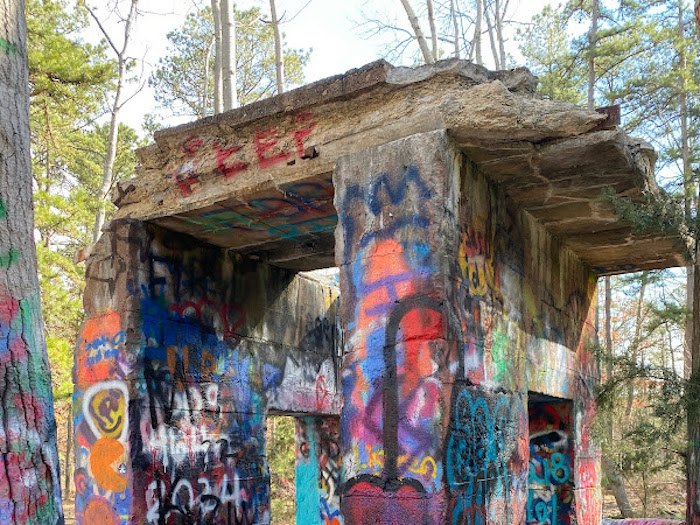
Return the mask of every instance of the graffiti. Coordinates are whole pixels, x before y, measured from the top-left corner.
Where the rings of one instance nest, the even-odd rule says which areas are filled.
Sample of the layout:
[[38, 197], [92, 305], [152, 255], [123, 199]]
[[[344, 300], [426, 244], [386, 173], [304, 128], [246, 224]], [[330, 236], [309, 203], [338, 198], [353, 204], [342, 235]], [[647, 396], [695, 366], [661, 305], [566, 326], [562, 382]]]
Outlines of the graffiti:
[[10, 248], [6, 253], [0, 253], [0, 269], [7, 269], [11, 266], [17, 263], [20, 259], [20, 251], [14, 248]]
[[601, 525], [683, 525], [683, 520], [667, 520], [659, 518], [632, 518], [617, 520], [606, 518], [601, 523]]
[[192, 137], [183, 144], [180, 151], [185, 160], [172, 174], [171, 178], [183, 197], [189, 197], [201, 182], [200, 175], [212, 170], [216, 175], [229, 179], [252, 167], [265, 170], [281, 163], [294, 164], [296, 160], [308, 158], [306, 151], [306, 142], [312, 135], [317, 124], [312, 113], [303, 111], [293, 118], [288, 131], [277, 127], [262, 129], [255, 132], [252, 140], [245, 142], [234, 142], [217, 139], [208, 142], [199, 137]]
[[342, 525], [343, 521], [340, 512], [340, 475], [341, 461], [339, 421], [337, 417], [314, 417], [296, 418], [296, 484], [298, 497], [297, 508], [297, 523], [328, 525]]
[[128, 486], [130, 469], [127, 457], [129, 392], [125, 382], [129, 369], [125, 356], [126, 335], [122, 328], [120, 313], [113, 311], [108, 311], [87, 320], [81, 332], [76, 350], [74, 406], [74, 417], [76, 460], [76, 472], [74, 478], [76, 490], [76, 515], [78, 522], [86, 525], [95, 522], [121, 524], [128, 521], [130, 500]]
[[[43, 338], [37, 329], [42, 327], [39, 294], [26, 288], [33, 282], [19, 267], [19, 273], [5, 275], [16, 270], [22, 253], [14, 247], [4, 248], [12, 239], [0, 239], [0, 311], [0, 376], [2, 383], [0, 438], [3, 459], [0, 463], [0, 522], [35, 524], [63, 522], [56, 450], [56, 440], [51, 383]], [[0, 37], [0, 49], [8, 53], [18, 51], [14, 45]], [[4, 200], [0, 197], [0, 220], [8, 219], [8, 208]], [[10, 238], [14, 232], [21, 237], [21, 231], [13, 232], [13, 225], [9, 224]], [[9, 283], [9, 288], [1, 283]]]
[[525, 409], [522, 397], [517, 394], [489, 393], [460, 382], [454, 387], [449, 430], [445, 448], [445, 469], [447, 486], [449, 493], [451, 523], [474, 525], [484, 525], [493, 521], [490, 517], [491, 513], [500, 513], [505, 519], [504, 523], [518, 523], [518, 511], [523, 494], [526, 456], [523, 443], [525, 432]]
[[0, 284], [0, 368], [3, 384], [3, 423], [0, 427], [0, 441], [3, 445], [3, 461], [0, 470], [0, 522], [36, 524], [50, 522], [62, 514], [55, 504], [60, 501], [60, 486], [57, 475], [58, 459], [55, 454], [55, 434], [49, 434], [49, 428], [55, 427], [49, 377], [44, 378], [47, 363], [42, 359], [42, 352], [37, 335], [34, 330], [39, 309], [38, 297], [32, 294], [21, 300], [16, 299]]
[[[0, 50], [1, 50], [7, 53], [16, 53], [17, 49], [16, 45], [1, 37], [0, 38]], [[1, 214], [0, 218], [2, 218]]]
[[[418, 241], [414, 233], [429, 225], [429, 218], [420, 211], [434, 195], [422, 177], [418, 166], [410, 165], [394, 172], [381, 172], [365, 190], [358, 186], [350, 186], [344, 195], [341, 221], [347, 265], [342, 268], [341, 279], [351, 296], [350, 303], [356, 305], [352, 318], [347, 320], [351, 327], [346, 346], [347, 353], [343, 376], [345, 399], [343, 418], [347, 423], [344, 449], [349, 453], [345, 463], [349, 480], [344, 484], [343, 515], [352, 524], [369, 524], [378, 516], [388, 516], [392, 523], [426, 523], [432, 513], [430, 494], [438, 491], [442, 476], [441, 466], [431, 461], [439, 452], [440, 383], [437, 376], [438, 356], [443, 354], [447, 329], [441, 302], [433, 297], [429, 278], [436, 270], [432, 252], [426, 243]], [[362, 227], [355, 216], [348, 213], [353, 208], [360, 218], [381, 216], [381, 221], [368, 220], [368, 227]]]
[[531, 402], [529, 406], [530, 437], [529, 491], [527, 509], [527, 524], [567, 525], [572, 523], [572, 513], [574, 508], [573, 469], [573, 453], [571, 441], [572, 434], [571, 415], [572, 407], [571, 403], [561, 402], [557, 403]]
[[296, 183], [280, 186], [279, 191], [232, 206], [222, 207], [193, 216], [181, 217], [188, 222], [201, 227], [206, 232], [230, 235], [243, 234], [250, 238], [269, 237], [292, 240], [305, 236], [329, 233], [334, 230], [337, 222], [337, 215], [332, 205], [333, 187], [330, 178], [318, 181]]

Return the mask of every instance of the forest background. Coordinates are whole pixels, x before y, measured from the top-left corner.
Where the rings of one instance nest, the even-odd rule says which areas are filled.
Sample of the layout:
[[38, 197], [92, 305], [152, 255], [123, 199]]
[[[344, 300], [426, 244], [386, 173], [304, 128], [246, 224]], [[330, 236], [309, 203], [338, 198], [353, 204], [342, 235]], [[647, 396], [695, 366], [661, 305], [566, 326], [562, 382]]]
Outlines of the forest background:
[[[613, 203], [641, 228], [658, 226], [683, 229], [694, 240], [700, 170], [700, 42], [691, 4], [685, 0], [572, 0], [563, 4], [509, 0], [385, 0], [381, 2], [330, 2], [318, 0], [260, 0], [231, 4], [230, 0], [193, 0], [168, 3], [143, 0], [26, 0], [31, 94], [30, 115], [37, 250], [48, 351], [52, 367], [67, 515], [71, 515], [72, 493], [70, 441], [73, 347], [83, 319], [84, 260], [113, 209], [108, 197], [116, 182], [134, 176], [135, 151], [157, 129], [271, 96], [284, 90], [384, 57], [396, 65], [417, 65], [455, 56], [498, 69], [526, 65], [540, 77], [540, 95], [592, 107], [620, 104], [624, 130], [653, 144], [659, 154], [658, 183], [668, 192], [669, 202], [649, 204], [647, 213]], [[597, 353], [603, 377], [598, 394], [600, 409], [598, 436], [603, 446], [607, 515], [683, 517], [685, 509], [686, 416], [690, 355], [693, 264], [689, 268], [618, 276], [600, 280]], [[268, 426], [274, 495], [273, 514], [277, 523], [293, 523], [293, 422], [277, 418]], [[221, 28], [221, 8], [233, 13], [225, 46], [214, 37]], [[679, 205], [680, 216], [667, 217], [657, 206]], [[220, 59], [230, 62], [228, 72]]]

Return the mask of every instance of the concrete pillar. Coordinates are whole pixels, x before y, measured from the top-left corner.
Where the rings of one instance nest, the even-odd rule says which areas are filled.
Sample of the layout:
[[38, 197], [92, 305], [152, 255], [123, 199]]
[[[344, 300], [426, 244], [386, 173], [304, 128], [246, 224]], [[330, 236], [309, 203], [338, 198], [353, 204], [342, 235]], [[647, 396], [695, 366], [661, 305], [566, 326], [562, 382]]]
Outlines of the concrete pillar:
[[457, 245], [457, 194], [459, 187], [458, 157], [443, 131], [414, 136], [371, 149], [359, 155], [339, 160], [334, 177], [339, 223], [336, 233], [336, 262], [340, 266], [341, 316], [345, 351], [342, 375], [344, 402], [340, 424], [345, 474], [342, 508], [345, 524], [443, 524], [448, 503], [443, 458], [445, 429], [448, 423], [451, 371], [447, 365], [456, 342], [452, 324], [453, 314], [449, 298], [453, 286], [449, 254]]

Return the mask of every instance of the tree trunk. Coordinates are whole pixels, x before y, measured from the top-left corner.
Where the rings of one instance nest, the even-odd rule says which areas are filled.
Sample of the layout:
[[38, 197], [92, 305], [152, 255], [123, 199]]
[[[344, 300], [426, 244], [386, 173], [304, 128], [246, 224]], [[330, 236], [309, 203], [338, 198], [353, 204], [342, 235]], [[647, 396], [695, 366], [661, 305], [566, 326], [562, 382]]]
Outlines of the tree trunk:
[[435, 17], [433, 4], [432, 0], [427, 0], [427, 7], [429, 26], [431, 32], [431, 36], [432, 56], [434, 61], [437, 61], [438, 57], [438, 39], [435, 21]]
[[227, 111], [237, 107], [237, 97], [236, 74], [235, 64], [236, 62], [236, 39], [235, 16], [232, 7], [231, 0], [221, 0], [222, 47], [222, 74], [223, 96], [223, 110]]
[[284, 70], [284, 61], [281, 37], [279, 27], [279, 21], [276, 10], [275, 0], [270, 0], [271, 22], [273, 30], [275, 47], [275, 64], [276, 76], [277, 94], [280, 94], [284, 92], [285, 73]]
[[499, 50], [501, 68], [506, 69], [506, 58], [505, 45], [503, 33], [503, 23], [508, 7], [508, 2], [507, 0], [501, 11], [501, 4], [500, 0], [495, 0], [495, 18], [496, 34]]
[[[131, 0], [130, 12], [125, 22], [123, 45], [119, 51], [112, 43], [112, 47], [117, 55], [118, 67], [118, 75], [114, 98], [111, 110], [110, 125], [108, 135], [107, 149], [105, 158], [102, 181], [99, 192], [99, 199], [93, 231], [93, 245], [98, 241], [104, 225], [106, 213], [106, 204], [113, 182], [113, 169], [118, 147], [119, 115], [122, 105], [121, 101], [124, 84], [126, 80], [128, 60], [127, 52], [135, 19], [137, 15], [138, 0]], [[111, 41], [98, 21], [101, 29], [110, 43]], [[90, 11], [93, 17], [97, 21], [95, 15]]]
[[595, 85], [596, 81], [595, 62], [595, 52], [598, 38], [597, 33], [599, 13], [599, 0], [592, 0], [591, 11], [591, 24], [588, 35], [588, 86], [587, 96], [588, 108], [592, 110], [595, 108]]
[[212, 36], [206, 51], [203, 67], [203, 74], [201, 106], [200, 117], [203, 117], [207, 115], [207, 110], [209, 94], [209, 89], [210, 57], [215, 44], [215, 37]]
[[433, 57], [421, 28], [418, 20], [409, 1], [410, 0], [401, 0], [401, 1], [419, 45], [423, 58], [426, 64], [434, 63]]
[[459, 34], [460, 36], [459, 28], [459, 24], [457, 12], [455, 8], [455, 0], [450, 0], [450, 16], [453, 24], [454, 34], [454, 54], [455, 58], [460, 58], [460, 41]]
[[497, 50], [496, 44], [495, 27], [491, 20], [491, 15], [490, 17], [488, 6], [485, 6], [484, 12], [484, 16], [487, 26], [487, 30], [489, 38], [490, 45], [495, 67], [497, 70], [501, 68], [498, 51]]
[[3, 523], [28, 524], [62, 524], [63, 520], [56, 434], [49, 366], [45, 343], [40, 301], [34, 233], [29, 123], [29, 89], [26, 42], [25, 7], [23, 0], [0, 0], [0, 413], [0, 513]]
[[482, 30], [483, 8], [483, 0], [476, 0], [476, 15], [474, 33], [474, 39], [473, 46], [475, 53], [475, 60], [478, 65], [483, 65], [483, 61], [481, 44]]
[[604, 474], [607, 479], [609, 487], [612, 491], [622, 518], [634, 518], [634, 512], [626, 492], [624, 481], [617, 471], [615, 464], [603, 453], [602, 460], [602, 467]]
[[[640, 290], [636, 307], [636, 312], [635, 327], [633, 339], [631, 345], [631, 359], [635, 367], [638, 365], [639, 349], [641, 342], [641, 331], [643, 323], [643, 306], [646, 288], [648, 281], [648, 272], [642, 272]], [[631, 415], [632, 407], [634, 399], [634, 378], [628, 382], [628, 392], [625, 415], [628, 419]]]
[[220, 0], [211, 0], [211, 5], [214, 23], [214, 39], [215, 43], [214, 52], [214, 106], [213, 110], [215, 114], [221, 113], [223, 109], [223, 102], [222, 93], [223, 89], [222, 82], [222, 40], [221, 17], [221, 11]]
[[[612, 380], [614, 371], [614, 353], [612, 335], [612, 328], [611, 305], [612, 300], [611, 295], [611, 280], [610, 276], [605, 276], [604, 280], [605, 284], [605, 336], [606, 358], [606, 381]], [[614, 438], [614, 429], [612, 413], [608, 425], [608, 437], [611, 444]]]
[[[634, 512], [627, 495], [624, 481], [618, 472], [615, 464], [606, 453], [602, 453], [602, 467], [610, 488], [613, 494], [620, 513], [623, 518], [630, 518], [634, 517]], [[606, 380], [609, 381], [613, 378], [614, 370], [614, 354], [612, 334], [612, 322], [611, 307], [612, 299], [611, 280], [610, 276], [605, 276], [605, 335], [606, 357]], [[614, 432], [613, 415], [611, 411], [607, 426], [608, 440], [611, 445], [614, 439]]]

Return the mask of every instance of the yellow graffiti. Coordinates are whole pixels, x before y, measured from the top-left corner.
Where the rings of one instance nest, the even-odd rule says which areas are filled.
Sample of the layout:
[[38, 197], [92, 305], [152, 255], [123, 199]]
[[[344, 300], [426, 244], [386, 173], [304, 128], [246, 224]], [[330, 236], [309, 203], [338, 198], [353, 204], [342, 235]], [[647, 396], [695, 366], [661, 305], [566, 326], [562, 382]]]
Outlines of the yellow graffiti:
[[461, 270], [463, 279], [467, 281], [470, 295], [476, 297], [482, 297], [491, 291], [497, 290], [498, 286], [496, 268], [494, 262], [494, 252], [491, 240], [487, 238], [484, 232], [471, 228], [462, 235], [458, 256], [458, 263]]
[[89, 401], [89, 414], [100, 435], [105, 437], [119, 439], [123, 432], [125, 419], [126, 407], [126, 400], [124, 392], [121, 388], [110, 388], [108, 383], [107, 387], [96, 392]]
[[[397, 460], [397, 467], [404, 468], [409, 472], [423, 476], [429, 475], [434, 479], [437, 477], [438, 471], [437, 463], [432, 456], [424, 456], [422, 459], [413, 457], [407, 454], [401, 454]], [[353, 446], [353, 455], [358, 468], [362, 470], [378, 473], [383, 469], [384, 463], [384, 450], [374, 450], [373, 445], [366, 445], [366, 450], [367, 462], [360, 461], [358, 446]]]

